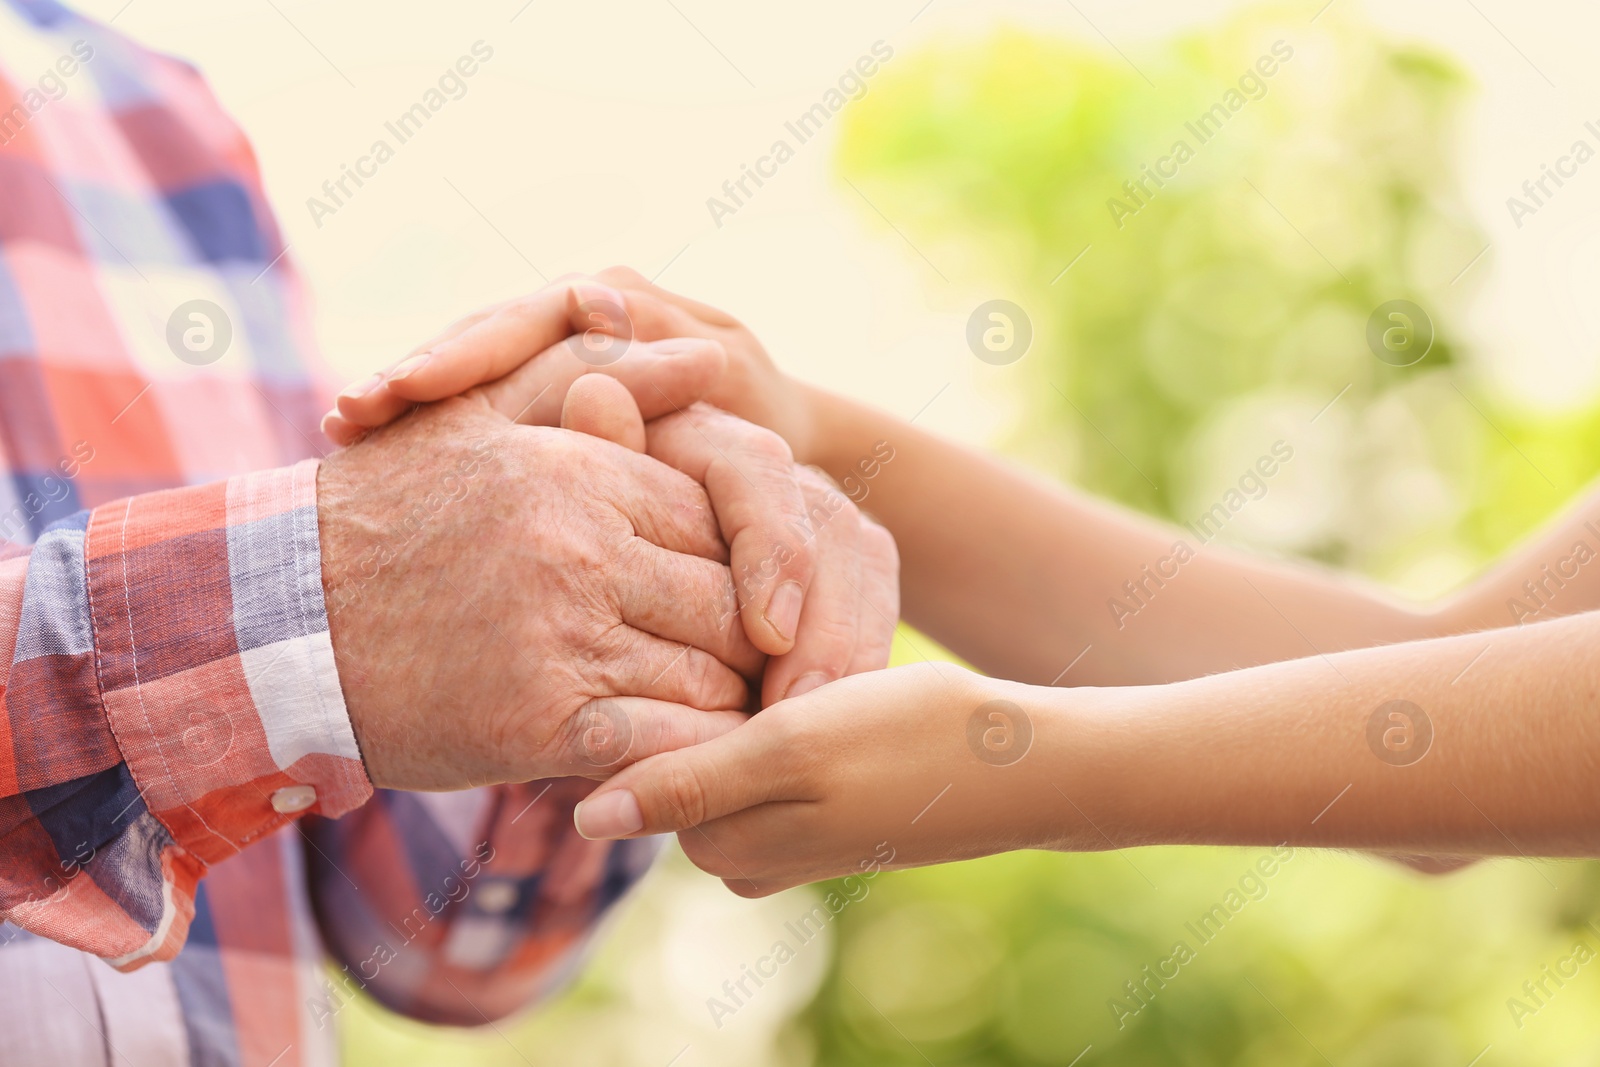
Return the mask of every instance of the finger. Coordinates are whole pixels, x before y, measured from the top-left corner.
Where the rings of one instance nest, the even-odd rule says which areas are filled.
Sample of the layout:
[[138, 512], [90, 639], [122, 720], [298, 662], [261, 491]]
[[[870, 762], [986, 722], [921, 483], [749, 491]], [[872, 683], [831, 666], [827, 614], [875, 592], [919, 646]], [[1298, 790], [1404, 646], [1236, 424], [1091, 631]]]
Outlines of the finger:
[[648, 289], [638, 288], [622, 288], [630, 326], [634, 337], [646, 341], [669, 337], [697, 337], [720, 340], [723, 327], [696, 316], [685, 308]]
[[793, 650], [772, 662], [763, 680], [763, 706], [806, 693], [844, 675], [855, 657], [862, 576], [860, 512], [843, 494], [815, 472], [800, 468], [817, 568], [805, 601]]
[[805, 503], [790, 450], [778, 435], [702, 403], [657, 421], [649, 428], [649, 454], [703, 484], [729, 551], [743, 626], [754, 646], [770, 654], [782, 654], [794, 647], [814, 566]]
[[617, 697], [592, 700], [572, 717], [557, 740], [558, 750], [548, 755], [573, 774], [604, 780], [630, 764], [654, 755], [708, 742], [742, 725], [749, 716], [739, 711], [705, 711], [673, 703], [641, 697]]
[[337, 446], [346, 447], [353, 444], [367, 429], [351, 423], [335, 412], [329, 412], [323, 418], [320, 428], [324, 435]]
[[[435, 347], [458, 336], [471, 327], [493, 315], [513, 301], [505, 300], [485, 306], [455, 320], [438, 334], [414, 348], [388, 369], [391, 370], [400, 363], [413, 356], [431, 351]], [[577, 272], [567, 272], [550, 281], [544, 288], [561, 287], [593, 280]]]
[[862, 516], [861, 535], [861, 598], [855, 654], [845, 674], [850, 675], [883, 669], [888, 665], [900, 610], [899, 561], [897, 545], [886, 529], [866, 516]]
[[561, 421], [562, 428], [603, 438], [637, 453], [644, 453], [646, 444], [644, 420], [636, 403], [627, 388], [615, 379], [599, 374], [589, 374], [578, 378], [569, 389], [563, 402]]
[[627, 387], [647, 421], [689, 406], [712, 389], [725, 371], [727, 356], [719, 343], [701, 338], [668, 338], [653, 342], [620, 342], [612, 360], [599, 366], [587, 360], [588, 350], [578, 351], [576, 337], [543, 350], [504, 377], [479, 388], [493, 408], [515, 421], [531, 425], [557, 425], [567, 391], [578, 379], [596, 372], [613, 377]]
[[630, 295], [636, 292], [646, 294], [662, 302], [676, 307], [709, 325], [733, 329], [740, 325], [736, 319], [717, 308], [707, 305], [658, 286], [638, 272], [626, 267], [612, 267], [600, 272], [595, 276], [596, 280], [609, 284]]
[[632, 337], [621, 293], [609, 287], [584, 280], [551, 286], [505, 304], [497, 312], [452, 339], [434, 347], [423, 360], [410, 368], [401, 368], [387, 380], [389, 388], [409, 400], [419, 402], [442, 399], [508, 375], [533, 356], [577, 333], [600, 338], [607, 352]]
[[[438, 334], [415, 347], [390, 368], [413, 356], [431, 351], [434, 347], [458, 336], [474, 325], [490, 317], [513, 301], [505, 300], [478, 309], [455, 320]], [[557, 277], [543, 288], [558, 287], [570, 283], [589, 280], [585, 276], [570, 272]]]
[[618, 448], [611, 457], [608, 481], [612, 505], [637, 536], [663, 549], [725, 563], [729, 562], [728, 549], [704, 487], [688, 476], [653, 458]]
[[[328, 414], [341, 417], [346, 426], [355, 426], [354, 435], [364, 430], [387, 424], [413, 406], [413, 402], [389, 390], [385, 383], [390, 374], [409, 361], [439, 345], [458, 336], [504, 307], [502, 303], [489, 306], [457, 319], [437, 335], [412, 350], [399, 360], [377, 372], [350, 385], [336, 397], [334, 409]], [[351, 443], [355, 436], [341, 427], [344, 436], [350, 439], [335, 441], [343, 445]]]
[[390, 370], [411, 357], [430, 351], [435, 347], [462, 334], [468, 329], [496, 313], [511, 301], [502, 301], [473, 311], [452, 321], [445, 329], [412, 349], [388, 368]]
[[726, 566], [700, 557], [667, 551], [636, 538], [615, 572], [618, 577], [614, 587], [620, 618], [631, 627], [665, 640], [695, 646], [749, 678], [757, 678], [766, 659], [744, 632], [738, 617], [731, 574]]
[[650, 634], [631, 629], [619, 630], [619, 648], [596, 666], [592, 680], [603, 691], [614, 695], [646, 697], [687, 706], [704, 711], [744, 710], [749, 705], [749, 690], [744, 678], [711, 654], [690, 645], [667, 641]]
[[411, 404], [442, 399], [501, 378], [535, 355], [579, 330], [592, 329], [594, 315], [610, 320], [604, 309], [616, 308], [616, 321], [610, 321], [620, 335], [624, 332], [623, 298], [616, 290], [581, 279], [555, 284], [495, 307], [490, 313], [468, 316], [426, 350], [412, 354], [376, 382], [369, 379], [336, 399], [337, 412], [353, 423], [370, 427], [385, 424]]
[[621, 772], [579, 804], [573, 814], [578, 833], [589, 839], [616, 839], [686, 830], [705, 822], [781, 797], [786, 789], [775, 732], [764, 728], [759, 714], [744, 726], [708, 742], [641, 761]]

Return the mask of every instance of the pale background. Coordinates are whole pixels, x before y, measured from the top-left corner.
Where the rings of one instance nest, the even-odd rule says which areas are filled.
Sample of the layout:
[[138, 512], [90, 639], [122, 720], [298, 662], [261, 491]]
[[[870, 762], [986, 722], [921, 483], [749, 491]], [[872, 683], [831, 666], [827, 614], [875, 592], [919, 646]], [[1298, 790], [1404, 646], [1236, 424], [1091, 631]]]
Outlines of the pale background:
[[[997, 293], [963, 291], [942, 281], [848, 188], [830, 174], [836, 120], [719, 230], [705, 205], [879, 38], [904, 55], [932, 36], [975, 33], [1008, 22], [1113, 42], [1125, 49], [1235, 8], [1231, 0], [1004, 2], [819, 0], [786, 7], [712, 0], [559, 3], [546, 0], [459, 0], [439, 4], [273, 0], [86, 0], [78, 5], [147, 43], [196, 62], [254, 141], [294, 256], [313, 284], [321, 340], [334, 367], [352, 377], [392, 360], [462, 311], [541, 285], [540, 276], [623, 263], [746, 318], [789, 370], [909, 416], [951, 382], [919, 422], [978, 443], [989, 439], [1005, 417], [1004, 398], [984, 380], [1002, 372], [971, 359], [961, 334], [969, 311]], [[1557, 404], [1588, 399], [1595, 389], [1600, 316], [1590, 295], [1600, 280], [1600, 160], [1590, 165], [1520, 231], [1512, 226], [1504, 200], [1600, 117], [1600, 73], [1591, 48], [1600, 35], [1600, 9], [1574, 0], [1390, 0], [1367, 7], [1377, 24], [1442, 45], [1472, 71], [1482, 85], [1463, 146], [1468, 193], [1493, 246], [1473, 268], [1482, 299], [1473, 327], [1498, 379], [1525, 398]], [[305, 201], [352, 162], [477, 39], [496, 50], [461, 100], [451, 102], [337, 214], [314, 225]]]

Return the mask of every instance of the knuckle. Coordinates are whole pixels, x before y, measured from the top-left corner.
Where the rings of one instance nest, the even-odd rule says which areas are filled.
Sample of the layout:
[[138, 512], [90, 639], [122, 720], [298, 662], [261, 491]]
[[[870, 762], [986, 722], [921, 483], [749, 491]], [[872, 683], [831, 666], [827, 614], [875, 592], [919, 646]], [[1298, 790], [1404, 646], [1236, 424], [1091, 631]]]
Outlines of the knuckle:
[[614, 286], [618, 285], [636, 287], [646, 283], [647, 279], [638, 271], [628, 266], [619, 264], [608, 267], [602, 270], [596, 275], [597, 279]]
[[572, 650], [573, 662], [583, 664], [585, 680], [606, 686], [615, 691], [628, 692], [630, 682], [637, 681], [637, 671], [630, 669], [629, 664], [636, 661], [637, 641], [628, 627], [617, 619], [618, 613], [603, 591], [571, 587], [560, 591], [558, 612], [563, 616], [559, 631], [567, 647]]
[[667, 807], [670, 816], [665, 822], [686, 828], [697, 826], [706, 820], [709, 809], [707, 788], [698, 769], [687, 761], [673, 760], [662, 771], [656, 788]]
[[809, 467], [800, 467], [798, 476], [804, 493], [807, 515], [812, 523], [819, 528], [842, 518], [851, 526], [860, 525], [861, 511], [825, 474]]
[[711, 655], [697, 649], [692, 649], [683, 658], [679, 668], [685, 672], [684, 689], [693, 703], [702, 710], [722, 710], [737, 706], [738, 701], [732, 696], [728, 682], [728, 671]]
[[858, 626], [858, 615], [853, 598], [849, 602], [832, 605], [830, 610], [816, 613], [815, 617], [808, 620], [807, 658], [816, 660], [815, 668], [830, 676], [830, 680], [842, 676], [855, 649]]
[[821, 494], [831, 492], [838, 492], [838, 486], [826, 472], [817, 467], [809, 465], [797, 466], [797, 477], [809, 493]]
[[735, 420], [736, 430], [741, 436], [741, 448], [754, 459], [777, 468], [787, 470], [794, 467], [794, 459], [792, 449], [780, 435], [768, 429], [740, 420]]
[[562, 732], [560, 746], [569, 765], [601, 770], [613, 770], [625, 761], [634, 744], [634, 726], [624, 708], [617, 701], [597, 700], [589, 703], [569, 720]]
[[897, 542], [887, 529], [864, 515], [861, 522], [863, 555], [869, 562], [892, 579], [897, 579], [900, 567], [900, 559]]
[[[499, 311], [505, 305], [495, 304], [457, 318], [448, 324], [445, 330], [439, 335], [439, 339], [435, 344], [441, 344], [483, 321]], [[407, 355], [413, 355], [430, 346], [424, 345], [413, 351]]]
[[716, 529], [716, 517], [707, 489], [703, 485], [679, 471], [669, 470], [661, 473], [661, 481], [667, 483], [666, 498], [679, 510], [694, 517], [709, 529]]
[[792, 449], [781, 435], [767, 428], [699, 401], [686, 414], [693, 416], [692, 424], [710, 439], [731, 443], [743, 455], [766, 466], [787, 471], [795, 466]]
[[610, 572], [604, 575], [608, 583], [619, 587], [650, 588], [653, 568], [650, 554], [654, 546], [645, 538], [635, 533], [624, 539], [609, 551], [605, 560], [606, 570]]
[[529, 293], [514, 298], [503, 305], [499, 312], [512, 318], [525, 320], [545, 317], [549, 314], [546, 300], [541, 293]]
[[682, 659], [681, 666], [685, 674], [686, 685], [690, 692], [703, 699], [717, 688], [715, 672], [709, 657], [695, 649], [691, 649]]

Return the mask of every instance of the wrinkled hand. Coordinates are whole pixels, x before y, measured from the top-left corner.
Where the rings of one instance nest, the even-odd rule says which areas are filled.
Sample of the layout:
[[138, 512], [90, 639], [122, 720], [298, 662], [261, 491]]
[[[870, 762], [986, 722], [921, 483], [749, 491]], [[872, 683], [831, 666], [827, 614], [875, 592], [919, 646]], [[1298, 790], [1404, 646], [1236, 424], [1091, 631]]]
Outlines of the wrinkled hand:
[[319, 474], [320, 537], [332, 642], [353, 726], [374, 783], [400, 789], [451, 789], [561, 775], [605, 776], [634, 759], [709, 739], [739, 724], [762, 656], [719, 611], [734, 595], [724, 542], [703, 489], [687, 476], [608, 441], [557, 429], [519, 426], [479, 394], [432, 406], [325, 460]]
[[[773, 548], [759, 536], [765, 525], [798, 531], [802, 546], [815, 555], [817, 568], [792, 651], [769, 662], [763, 677], [763, 704], [801, 695], [843, 675], [879, 669], [887, 663], [899, 607], [897, 550], [889, 533], [862, 513], [824, 476], [809, 468], [794, 468], [782, 443], [771, 433], [703, 403], [645, 424], [629, 392], [614, 379], [592, 374], [573, 383], [562, 417], [563, 427], [596, 434], [663, 461], [705, 484], [725, 538], [731, 547], [736, 590], [740, 602], [757, 600], [764, 586], [777, 581], [788, 546]], [[721, 616], [730, 623], [737, 604], [729, 602]]]
[[585, 837], [610, 839], [676, 831], [689, 859], [742, 896], [763, 896], [799, 884], [856, 873], [864, 862], [891, 852], [893, 868], [971, 858], [1020, 847], [1105, 847], [1092, 832], [1064, 842], [1062, 827], [1081, 827], [1065, 798], [1052, 787], [1048, 762], [1007, 746], [1041, 744], [1052, 724], [1034, 719], [1024, 726], [1009, 705], [989, 705], [1015, 688], [948, 665], [929, 663], [860, 675], [766, 709], [742, 727], [703, 745], [643, 760], [599, 787], [575, 812], [576, 826]]
[[[651, 423], [649, 454], [704, 483], [732, 555], [740, 617], [753, 645], [774, 657], [762, 680], [763, 703], [799, 694], [840, 676], [885, 666], [898, 613], [898, 558], [892, 538], [817, 472], [793, 466], [791, 450], [779, 434], [692, 402], [703, 393], [727, 392], [726, 352], [702, 324], [693, 337], [673, 338], [658, 334], [666, 304], [639, 304], [639, 297], [587, 281], [567, 281], [465, 320], [435, 341], [422, 364], [401, 365], [401, 374], [342, 395], [327, 425], [337, 440], [383, 424], [411, 404], [467, 392], [523, 423], [555, 424], [574, 383], [599, 368], [626, 387], [645, 417], [667, 416]], [[634, 336], [629, 319], [636, 305], [651, 325], [651, 337]], [[616, 343], [615, 362], [596, 368], [585, 360]], [[742, 326], [726, 335], [742, 344], [759, 346]], [[576, 325], [588, 328], [584, 336], [568, 335]], [[688, 324], [686, 313], [671, 322]]]

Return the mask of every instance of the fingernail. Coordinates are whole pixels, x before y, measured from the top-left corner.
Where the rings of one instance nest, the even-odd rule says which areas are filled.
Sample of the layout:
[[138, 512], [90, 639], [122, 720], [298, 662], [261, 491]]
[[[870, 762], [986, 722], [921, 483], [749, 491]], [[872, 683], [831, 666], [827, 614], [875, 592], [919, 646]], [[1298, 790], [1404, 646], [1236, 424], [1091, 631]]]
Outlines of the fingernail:
[[606, 840], [620, 838], [643, 828], [643, 816], [636, 797], [629, 790], [616, 790], [581, 802], [574, 810], [575, 827], [581, 836], [590, 840]]
[[328, 434], [330, 423], [334, 420], [339, 420], [343, 417], [335, 410], [327, 412], [322, 418], [318, 427], [325, 436], [332, 436]]
[[765, 616], [770, 625], [786, 640], [792, 640], [796, 632], [801, 612], [803, 597], [803, 590], [799, 583], [794, 581], [787, 581], [778, 587], [769, 603]]
[[649, 347], [652, 352], [665, 355], [674, 355], [706, 347], [707, 342], [698, 338], [670, 338], [649, 343]]
[[394, 381], [406, 378], [424, 366], [432, 356], [432, 352], [426, 352], [410, 357], [399, 364], [389, 374], [387, 380]]
[[340, 395], [354, 399], [364, 396], [372, 391], [384, 380], [382, 374], [374, 373], [368, 377], [346, 388]]
[[824, 672], [811, 672], [800, 677], [791, 684], [785, 695], [785, 699], [793, 699], [804, 695], [819, 688], [831, 680]]

